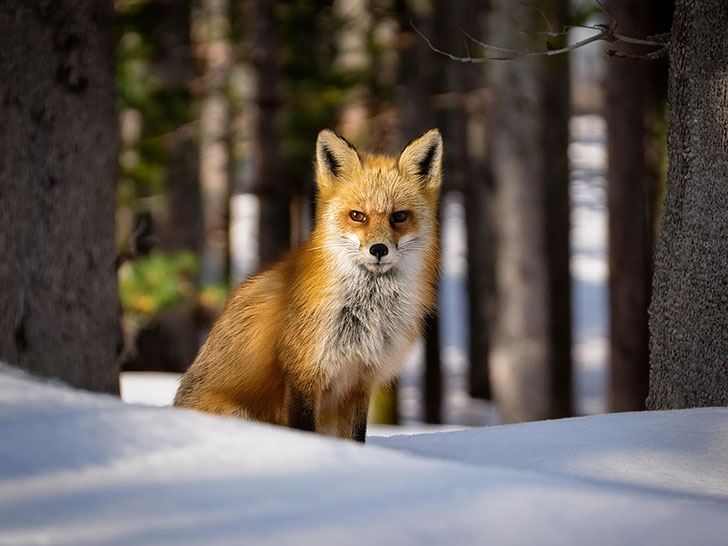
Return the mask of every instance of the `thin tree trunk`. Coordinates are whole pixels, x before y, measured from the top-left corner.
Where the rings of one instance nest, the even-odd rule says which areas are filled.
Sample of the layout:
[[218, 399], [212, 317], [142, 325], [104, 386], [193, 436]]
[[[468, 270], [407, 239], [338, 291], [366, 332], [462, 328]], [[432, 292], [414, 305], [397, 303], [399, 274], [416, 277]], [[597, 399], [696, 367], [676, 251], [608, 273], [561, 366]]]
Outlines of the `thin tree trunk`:
[[204, 231], [201, 279], [202, 284], [213, 284], [222, 282], [227, 276], [228, 248], [228, 215], [230, 159], [229, 144], [230, 118], [230, 107], [225, 91], [225, 87], [232, 59], [230, 44], [228, 40], [229, 28], [229, 0], [202, 0], [196, 39], [202, 51], [203, 71], [203, 86], [200, 113], [200, 177]]
[[[549, 329], [551, 357], [551, 405], [548, 417], [559, 418], [573, 415], [572, 372], [572, 329], [570, 255], [570, 213], [568, 152], [570, 107], [569, 56], [563, 55], [547, 59], [541, 74], [541, 94], [543, 118], [539, 133], [543, 158], [545, 192], [543, 205], [545, 213], [546, 255], [549, 284]], [[556, 28], [564, 28], [568, 23], [568, 3], [560, 0], [545, 0], [542, 6], [542, 11]]]
[[43, 376], [55, 376], [77, 387], [118, 394], [119, 355], [122, 349], [119, 302], [117, 289], [114, 221], [117, 142], [112, 16], [111, 2], [59, 0], [49, 4], [3, 0], [0, 4], [0, 154], [0, 359]]
[[425, 350], [425, 368], [423, 390], [424, 423], [438, 424], [442, 422], [442, 399], [443, 395], [441, 363], [441, 351], [439, 321], [439, 316], [436, 312], [426, 319], [424, 330]]
[[[568, 178], [565, 166], [566, 158], [568, 111], [568, 60], [564, 56], [551, 62], [540, 57], [492, 64], [497, 101], [493, 138], [492, 158], [498, 203], [498, 258], [496, 265], [498, 300], [491, 363], [491, 378], [495, 395], [505, 422], [541, 419], [567, 415], [571, 406], [570, 305], [568, 266]], [[514, 43], [515, 36], [523, 36], [514, 29], [513, 17], [517, 17], [521, 27], [537, 29], [543, 21], [541, 13], [531, 7], [521, 6], [517, 14], [510, 3], [493, 4], [497, 15], [491, 18], [495, 35], [503, 38], [497, 42], [508, 47], [536, 49], [543, 46], [532, 36], [527, 44]], [[558, 27], [564, 21], [550, 2], [537, 2], [536, 6]]]
[[[487, 398], [490, 394], [490, 383], [488, 373], [489, 343], [489, 325], [488, 314], [492, 303], [488, 298], [494, 294], [489, 288], [492, 278], [492, 254], [489, 206], [490, 183], [485, 159], [485, 143], [482, 135], [484, 127], [474, 128], [470, 117], [477, 114], [471, 103], [480, 99], [473, 91], [485, 85], [483, 66], [452, 62], [442, 57], [434, 59], [436, 75], [433, 79], [435, 96], [432, 100], [438, 125], [443, 135], [447, 150], [444, 169], [446, 186], [444, 191], [456, 190], [465, 193], [466, 223], [468, 241], [468, 272], [469, 376], [469, 391], [478, 397]], [[435, 3], [433, 17], [438, 23], [433, 35], [438, 44], [456, 52], [462, 47], [462, 28], [475, 35], [481, 35], [483, 9], [480, 3], [469, 0], [452, 1]], [[480, 123], [486, 122], [481, 112]]]
[[162, 0], [162, 40], [163, 57], [158, 66], [160, 75], [164, 83], [165, 97], [185, 107], [187, 111], [178, 121], [180, 127], [165, 137], [166, 155], [166, 188], [167, 202], [165, 222], [162, 228], [161, 246], [169, 251], [191, 250], [197, 253], [201, 250], [203, 233], [200, 185], [198, 176], [199, 156], [197, 141], [197, 132], [192, 125], [184, 125], [192, 122], [192, 102], [189, 86], [195, 74], [192, 53], [191, 34], [192, 0]]
[[[607, 187], [609, 220], [609, 297], [610, 353], [608, 406], [610, 411], [627, 411], [644, 409], [648, 388], [649, 364], [647, 311], [649, 304], [652, 248], [651, 203], [649, 198], [645, 143], [647, 133], [645, 124], [651, 105], [648, 96], [650, 85], [651, 67], [648, 63], [626, 59], [608, 59], [607, 64], [606, 87], [606, 111], [608, 135], [608, 183]], [[644, 37], [649, 34], [649, 4], [639, 0], [610, 0], [609, 11], [620, 23], [620, 32], [630, 36]]]
[[468, 121], [468, 144], [470, 160], [470, 169], [465, 191], [465, 200], [468, 270], [468, 312], [469, 358], [468, 383], [469, 393], [473, 398], [491, 399], [491, 385], [489, 371], [489, 364], [491, 349], [491, 332], [495, 302], [494, 263], [493, 211], [492, 198], [494, 193], [490, 167], [484, 159], [487, 152], [486, 134], [489, 121], [483, 94], [479, 94], [480, 100], [474, 98], [476, 112], [471, 112]]
[[275, 11], [276, 2], [272, 0], [259, 0], [255, 2], [254, 17], [254, 34], [253, 61], [256, 77], [255, 95], [251, 115], [254, 131], [252, 142], [252, 152], [249, 159], [253, 164], [251, 168], [250, 191], [258, 196], [260, 211], [258, 242], [259, 267], [264, 268], [282, 255], [290, 246], [291, 219], [290, 208], [290, 190], [281, 176], [279, 151], [278, 114], [280, 103], [278, 95], [278, 42]]
[[728, 268], [728, 85], [724, 70], [728, 63], [728, 4], [721, 0], [677, 0], [670, 49], [668, 153], [669, 169], [662, 225], [656, 247], [652, 300], [650, 308], [651, 362], [648, 408], [659, 409], [728, 405]]
[[[493, 194], [492, 178], [487, 160], [487, 128], [490, 121], [485, 92], [486, 81], [483, 66], [452, 63], [457, 69], [459, 86], [464, 94], [460, 103], [465, 121], [464, 149], [467, 157], [461, 158], [465, 169], [463, 182], [467, 241], [468, 317], [469, 351], [468, 386], [470, 395], [476, 398], [489, 399], [491, 395], [489, 372], [490, 343], [492, 316], [495, 298], [494, 271], [494, 247], [493, 243], [491, 203]], [[459, 12], [458, 28], [454, 29], [453, 35], [458, 39], [452, 45], [459, 48], [460, 28], [468, 29], [471, 34], [479, 36], [486, 30], [484, 26], [486, 10], [481, 2], [470, 0], [463, 3]]]
[[[405, 0], [400, 0], [396, 7], [403, 36], [404, 46], [400, 63], [401, 70], [400, 79], [402, 85], [401, 94], [398, 98], [401, 106], [403, 132], [407, 138], [414, 138], [429, 129], [436, 126], [436, 121], [432, 111], [431, 97], [436, 92], [437, 62], [441, 68], [445, 64], [433, 57], [433, 53], [429, 49], [411, 30], [410, 21], [413, 15], [418, 28], [428, 33], [434, 28], [432, 16], [427, 17], [416, 10]], [[441, 361], [438, 314], [436, 312], [426, 318], [424, 339], [425, 347], [424, 353], [425, 363], [423, 386], [424, 421], [430, 423], [440, 423], [442, 416], [442, 400]], [[445, 138], [445, 149], [449, 150], [449, 143]]]

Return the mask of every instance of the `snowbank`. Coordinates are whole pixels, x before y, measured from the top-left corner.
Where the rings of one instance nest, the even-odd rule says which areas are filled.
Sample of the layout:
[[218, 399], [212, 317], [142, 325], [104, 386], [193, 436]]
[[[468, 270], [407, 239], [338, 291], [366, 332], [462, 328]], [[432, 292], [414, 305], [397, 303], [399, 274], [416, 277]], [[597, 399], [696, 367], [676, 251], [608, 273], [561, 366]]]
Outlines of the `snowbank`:
[[448, 432], [372, 439], [374, 444], [424, 456], [482, 466], [495, 466], [519, 470], [534, 470], [551, 474], [579, 477], [594, 482], [600, 481], [639, 487], [656, 491], [711, 497], [728, 501], [728, 407], [674, 411], [622, 413]]
[[[605, 470], [598, 480], [527, 462], [549, 459], [556, 452], [551, 444], [531, 443], [526, 451], [511, 449], [510, 430], [516, 445], [526, 446], [529, 433], [541, 439], [556, 425], [566, 445], [584, 445], [580, 455], [587, 460], [587, 444], [594, 443], [593, 457], [601, 457], [602, 439], [621, 427], [608, 418], [594, 417], [588, 424], [591, 435], [579, 440], [585, 429], [581, 419], [531, 425], [531, 433], [519, 426], [376, 440], [386, 446], [408, 441], [413, 446], [437, 448], [436, 460], [371, 445], [363, 446], [274, 427], [171, 409], [128, 405], [114, 398], [75, 391], [56, 384], [35, 381], [0, 366], [0, 544], [380, 544], [701, 544], [724, 544], [728, 531], [728, 503], [723, 499], [724, 489], [698, 481], [725, 475], [725, 460], [713, 454], [694, 463], [711, 466], [706, 472], [682, 475], [680, 492], [628, 481]], [[665, 431], [660, 423], [680, 422], [685, 414], [696, 428], [709, 427], [712, 445], [728, 446], [724, 422], [728, 416], [724, 411], [644, 415], [645, 423], [655, 416], [654, 433], [644, 438], [631, 432], [632, 420], [623, 420], [624, 434], [634, 439], [621, 447], [636, 454], [655, 448], [655, 442], [687, 463], [699, 450], [694, 435], [681, 439], [686, 427], [679, 424]], [[500, 462], [480, 457], [486, 452], [501, 453]]]

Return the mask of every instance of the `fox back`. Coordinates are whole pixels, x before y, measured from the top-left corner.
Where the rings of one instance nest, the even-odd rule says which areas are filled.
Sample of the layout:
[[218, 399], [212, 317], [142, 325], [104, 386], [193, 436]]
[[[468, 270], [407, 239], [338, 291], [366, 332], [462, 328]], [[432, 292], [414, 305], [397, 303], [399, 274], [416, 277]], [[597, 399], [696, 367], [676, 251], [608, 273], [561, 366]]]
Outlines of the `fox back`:
[[328, 130], [320, 132], [315, 150], [318, 193], [316, 223], [310, 242], [290, 252], [273, 267], [241, 284], [229, 297], [204, 346], [182, 380], [174, 405], [248, 418], [364, 441], [369, 398], [373, 389], [392, 380], [420, 334], [425, 315], [434, 306], [438, 264], [437, 213], [442, 157], [442, 142], [438, 130], [431, 130], [409, 144], [398, 158], [382, 156], [361, 156], [347, 141]]

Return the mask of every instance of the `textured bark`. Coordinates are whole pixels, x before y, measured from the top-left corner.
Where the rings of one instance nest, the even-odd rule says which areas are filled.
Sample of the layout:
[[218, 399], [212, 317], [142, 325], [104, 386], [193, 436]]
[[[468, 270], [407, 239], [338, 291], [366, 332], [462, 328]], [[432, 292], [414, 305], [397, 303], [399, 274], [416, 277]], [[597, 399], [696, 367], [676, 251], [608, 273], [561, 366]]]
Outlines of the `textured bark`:
[[[498, 258], [496, 264], [496, 278], [498, 297], [491, 363], [491, 377], [494, 394], [506, 422], [542, 419], [567, 415], [571, 412], [570, 299], [568, 268], [568, 181], [566, 161], [568, 109], [568, 58], [559, 57], [553, 59], [533, 58], [491, 64], [496, 97], [492, 158], [498, 203]], [[534, 36], [526, 44], [517, 42], [513, 22], [515, 16], [522, 27], [538, 29], [543, 20], [541, 14], [529, 7], [514, 8], [510, 2], [494, 3], [493, 36], [507, 47], [535, 49], [542, 46]], [[537, 2], [536, 6], [558, 27], [564, 22], [563, 14], [557, 11], [558, 2]]]
[[670, 50], [668, 152], [669, 168], [662, 226], [656, 247], [652, 300], [650, 308], [651, 362], [648, 408], [657, 409], [728, 405], [728, 213], [728, 76], [728, 4], [722, 0], [684, 0], [676, 2]]
[[0, 359], [43, 376], [55, 376], [77, 387], [118, 394], [119, 353], [122, 347], [116, 272], [114, 220], [117, 149], [112, 18], [111, 2], [98, 0], [0, 1], [0, 204]]
[[[608, 180], [607, 189], [609, 221], [609, 323], [610, 329], [609, 386], [608, 406], [610, 411], [627, 411], [644, 409], [648, 389], [649, 361], [648, 309], [650, 292], [652, 245], [651, 208], [645, 141], [648, 137], [646, 123], [652, 104], [648, 95], [651, 84], [651, 64], [629, 59], [608, 59], [607, 63], [606, 88], [606, 112], [608, 135]], [[610, 0], [609, 11], [619, 21], [621, 33], [631, 36], [647, 36], [650, 32], [649, 3], [638, 0]], [[626, 53], [641, 53], [631, 48]]]

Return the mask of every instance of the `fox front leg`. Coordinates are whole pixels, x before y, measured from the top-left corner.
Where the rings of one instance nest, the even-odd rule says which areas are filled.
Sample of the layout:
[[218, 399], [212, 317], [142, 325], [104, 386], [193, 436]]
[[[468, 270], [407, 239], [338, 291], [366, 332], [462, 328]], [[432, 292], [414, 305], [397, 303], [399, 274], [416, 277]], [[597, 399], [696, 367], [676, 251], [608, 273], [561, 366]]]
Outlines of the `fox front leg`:
[[366, 438], [368, 409], [369, 408], [370, 394], [367, 390], [363, 389], [354, 391], [345, 398], [340, 405], [339, 410], [339, 415], [338, 436], [347, 439], [352, 439], [358, 442], [364, 443]]
[[315, 396], [311, 394], [307, 394], [293, 386], [288, 386], [288, 427], [311, 432], [316, 432]]
[[367, 428], [367, 421], [369, 401], [369, 397], [368, 396], [361, 401], [361, 402], [357, 407], [357, 411], [354, 419], [352, 435], [353, 439], [358, 442], [365, 443]]

